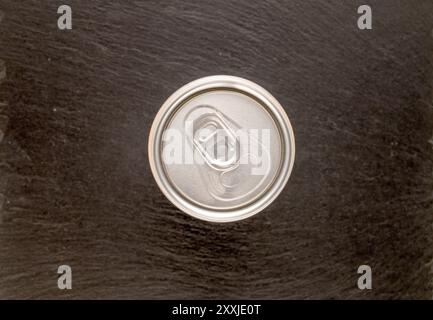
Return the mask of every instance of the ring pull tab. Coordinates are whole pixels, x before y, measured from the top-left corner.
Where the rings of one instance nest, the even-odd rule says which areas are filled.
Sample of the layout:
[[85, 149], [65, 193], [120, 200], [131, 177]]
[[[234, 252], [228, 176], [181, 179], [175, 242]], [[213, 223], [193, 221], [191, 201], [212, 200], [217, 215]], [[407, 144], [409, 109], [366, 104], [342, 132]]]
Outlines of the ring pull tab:
[[221, 113], [215, 110], [216, 112], [204, 114], [194, 120], [193, 137], [193, 146], [197, 149], [201, 156], [208, 166], [217, 171], [225, 171], [236, 167], [239, 161], [240, 153], [240, 143], [235, 133], [226, 121]]
[[[241, 127], [217, 109], [209, 105], [199, 105], [185, 117], [185, 123], [186, 135], [194, 153], [194, 159], [199, 162], [207, 166], [198, 166], [202, 178], [205, 182], [209, 194], [215, 199], [226, 202], [245, 197], [260, 187], [264, 181], [270, 166], [270, 155], [266, 149], [262, 149], [264, 165], [266, 169], [264, 174], [254, 176], [251, 173], [252, 168], [249, 159], [254, 158], [247, 145], [243, 146], [239, 134]], [[252, 136], [248, 134], [248, 139], [255, 142], [256, 145], [262, 145]], [[236, 189], [240, 187], [248, 191], [245, 193], [240, 193]]]

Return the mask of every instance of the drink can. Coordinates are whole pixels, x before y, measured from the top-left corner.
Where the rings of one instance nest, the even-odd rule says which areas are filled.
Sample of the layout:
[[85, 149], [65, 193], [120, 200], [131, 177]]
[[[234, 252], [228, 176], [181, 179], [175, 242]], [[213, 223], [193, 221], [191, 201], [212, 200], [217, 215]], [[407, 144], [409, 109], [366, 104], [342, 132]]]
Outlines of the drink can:
[[182, 87], [170, 96], [161, 107], [152, 125], [149, 138], [148, 153], [152, 173], [159, 187], [164, 194], [177, 208], [194, 217], [211, 222], [230, 222], [244, 219], [256, 214], [264, 209], [276, 199], [287, 183], [293, 167], [295, 156], [295, 143], [293, 130], [288, 117], [282, 106], [270, 93], [260, 86], [243, 78], [222, 75], [205, 77], [194, 81]]

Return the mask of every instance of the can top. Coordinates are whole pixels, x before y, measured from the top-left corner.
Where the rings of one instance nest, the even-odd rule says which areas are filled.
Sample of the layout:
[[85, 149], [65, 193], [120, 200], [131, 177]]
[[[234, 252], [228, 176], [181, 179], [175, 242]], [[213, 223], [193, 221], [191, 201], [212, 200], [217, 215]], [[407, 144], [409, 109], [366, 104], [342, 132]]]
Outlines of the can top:
[[167, 198], [181, 210], [199, 219], [215, 222], [228, 222], [244, 219], [258, 213], [270, 204], [283, 189], [289, 178], [294, 163], [295, 145], [293, 130], [285, 111], [274, 97], [260, 86], [248, 80], [232, 76], [211, 76], [196, 80], [182, 87], [169, 97], [159, 111], [152, 125], [149, 140], [149, 159], [152, 172], [158, 185]]

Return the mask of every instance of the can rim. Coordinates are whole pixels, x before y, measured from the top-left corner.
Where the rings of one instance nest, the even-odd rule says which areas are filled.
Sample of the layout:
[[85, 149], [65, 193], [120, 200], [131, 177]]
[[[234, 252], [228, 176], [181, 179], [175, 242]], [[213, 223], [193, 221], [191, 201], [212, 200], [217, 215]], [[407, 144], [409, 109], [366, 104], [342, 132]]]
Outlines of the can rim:
[[[159, 188], [172, 204], [182, 211], [196, 218], [207, 221], [221, 223], [242, 220], [252, 216], [263, 210], [275, 200], [288, 182], [294, 164], [295, 154], [295, 142], [293, 128], [285, 111], [278, 101], [266, 90], [257, 84], [246, 79], [238, 77], [225, 75], [216, 75], [198, 79], [183, 86], [172, 94], [163, 104], [152, 123], [148, 143], [148, 154], [151, 171]], [[272, 115], [280, 133], [281, 144], [284, 149], [278, 173], [266, 192], [253, 202], [234, 210], [220, 211], [211, 210], [194, 204], [184, 197], [172, 184], [166, 175], [161, 158], [160, 150], [163, 133], [176, 111], [191, 97], [207, 91], [218, 89], [231, 89], [254, 97]]]

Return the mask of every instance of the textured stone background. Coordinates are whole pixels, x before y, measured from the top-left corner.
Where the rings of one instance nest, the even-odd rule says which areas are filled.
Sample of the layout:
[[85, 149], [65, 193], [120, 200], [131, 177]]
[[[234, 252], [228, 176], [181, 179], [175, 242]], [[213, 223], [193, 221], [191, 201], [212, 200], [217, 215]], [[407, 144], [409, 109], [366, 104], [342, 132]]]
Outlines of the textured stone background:
[[[433, 191], [432, 112], [433, 4], [432, 0], [344, 1], [267, 0], [135, 1], [102, 0], [34, 1], [1, 0], [0, 7], [0, 253], [0, 298], [401, 298], [432, 298]], [[147, 138], [152, 120], [164, 100], [180, 86], [199, 77], [216, 74], [229, 74], [247, 78], [265, 87], [284, 105], [296, 132], [297, 156], [293, 174], [283, 194], [265, 211], [249, 220], [220, 226], [198, 221], [176, 210], [157, 189], [147, 162]], [[74, 9], [73, 31], [62, 32], [57, 29], [57, 6], [67, 3]], [[357, 30], [357, 6], [366, 3], [373, 7], [374, 29], [370, 32]], [[357, 266], [368, 263], [373, 269], [373, 290], [365, 293], [357, 290]], [[60, 264], [69, 264], [73, 271], [73, 291], [58, 291], [56, 270]]]

